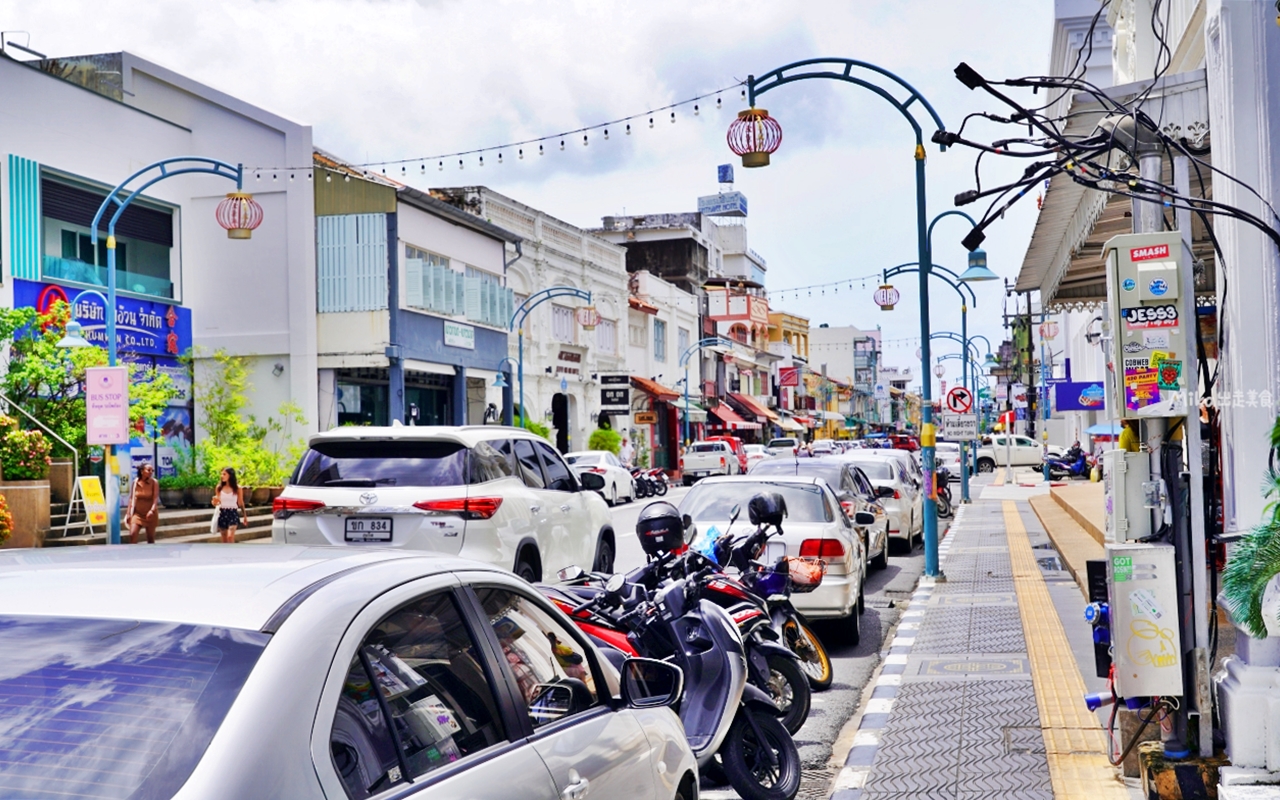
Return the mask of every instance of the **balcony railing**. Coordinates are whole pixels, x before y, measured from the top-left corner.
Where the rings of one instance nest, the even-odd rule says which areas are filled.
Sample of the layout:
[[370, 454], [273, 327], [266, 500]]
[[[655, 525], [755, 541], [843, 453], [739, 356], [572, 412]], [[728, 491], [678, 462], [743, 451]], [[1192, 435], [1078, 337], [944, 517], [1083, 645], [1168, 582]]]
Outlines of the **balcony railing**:
[[[47, 279], [60, 280], [95, 286], [105, 287], [107, 283], [107, 270], [105, 266], [98, 266], [77, 260], [45, 255], [42, 264], [42, 276]], [[170, 299], [174, 298], [173, 283], [166, 279], [154, 276], [138, 274], [117, 269], [117, 287], [119, 291]]]

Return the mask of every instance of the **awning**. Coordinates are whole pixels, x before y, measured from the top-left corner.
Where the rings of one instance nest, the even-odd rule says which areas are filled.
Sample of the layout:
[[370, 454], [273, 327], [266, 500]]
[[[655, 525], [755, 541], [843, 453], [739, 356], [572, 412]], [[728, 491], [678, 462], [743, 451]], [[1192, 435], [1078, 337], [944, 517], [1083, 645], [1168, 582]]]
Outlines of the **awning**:
[[762, 426], [760, 423], [746, 421], [723, 402], [711, 409], [711, 414], [718, 418], [722, 424], [719, 426], [731, 430], [760, 430]]
[[778, 423], [782, 430], [792, 432], [804, 432], [806, 428], [789, 417], [784, 416], [780, 418]]
[[816, 423], [812, 418], [805, 416], [800, 416], [798, 415], [793, 418], [795, 422], [808, 427], [815, 427]]
[[823, 419], [829, 421], [837, 421], [844, 422], [845, 416], [837, 412], [825, 411], [825, 410], [819, 413], [821, 413]]
[[1122, 426], [1118, 423], [1101, 423], [1090, 426], [1084, 433], [1091, 436], [1119, 436], [1122, 430]]
[[729, 397], [745, 408], [750, 413], [760, 419], [768, 420], [776, 423], [779, 419], [779, 415], [775, 412], [769, 409], [757, 401], [752, 396], [741, 394], [730, 394]]
[[632, 375], [631, 380], [632, 386], [643, 391], [652, 396], [656, 400], [668, 402], [675, 400], [681, 397], [679, 393], [650, 379]]
[[687, 414], [689, 421], [698, 423], [707, 421], [707, 412], [702, 406], [690, 400], [686, 409], [686, 402], [683, 396], [669, 402], [683, 414]]

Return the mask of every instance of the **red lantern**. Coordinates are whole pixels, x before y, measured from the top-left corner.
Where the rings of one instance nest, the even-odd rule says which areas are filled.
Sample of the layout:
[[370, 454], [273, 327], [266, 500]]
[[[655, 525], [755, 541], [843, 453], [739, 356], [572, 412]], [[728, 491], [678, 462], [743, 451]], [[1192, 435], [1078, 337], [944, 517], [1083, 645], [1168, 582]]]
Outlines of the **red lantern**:
[[743, 166], [749, 168], [767, 166], [770, 162], [770, 155], [778, 149], [782, 140], [782, 130], [780, 124], [763, 109], [752, 108], [738, 113], [738, 118], [731, 123], [727, 136], [728, 145], [735, 154], [741, 157]]
[[253, 199], [251, 194], [242, 192], [228, 193], [224, 200], [220, 202], [216, 210], [216, 220], [226, 230], [230, 239], [250, 239], [252, 232], [262, 223], [264, 216], [263, 208]]
[[587, 331], [591, 331], [595, 329], [600, 321], [600, 314], [594, 306], [579, 307], [575, 312], [576, 320], [581, 327]]

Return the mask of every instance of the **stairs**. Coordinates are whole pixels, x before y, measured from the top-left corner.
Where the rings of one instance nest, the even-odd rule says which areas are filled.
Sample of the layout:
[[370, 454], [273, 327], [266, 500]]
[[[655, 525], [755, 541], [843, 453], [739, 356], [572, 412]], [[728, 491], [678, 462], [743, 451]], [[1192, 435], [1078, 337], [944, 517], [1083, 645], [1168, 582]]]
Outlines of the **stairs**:
[[[177, 509], [161, 508], [156, 533], [156, 543], [173, 544], [198, 543], [217, 543], [221, 541], [220, 533], [209, 531], [213, 509]], [[51, 526], [43, 546], [51, 547], [106, 544], [106, 533], [100, 526], [91, 534], [85, 534], [83, 526], [84, 514], [73, 514], [70, 529], [66, 525], [67, 504], [53, 504], [51, 511]], [[251, 506], [247, 508], [249, 526], [236, 529], [236, 542], [267, 539], [271, 536], [272, 515], [270, 506]], [[128, 528], [122, 512], [122, 543], [128, 544]], [[139, 531], [139, 541], [145, 543], [145, 532]]]

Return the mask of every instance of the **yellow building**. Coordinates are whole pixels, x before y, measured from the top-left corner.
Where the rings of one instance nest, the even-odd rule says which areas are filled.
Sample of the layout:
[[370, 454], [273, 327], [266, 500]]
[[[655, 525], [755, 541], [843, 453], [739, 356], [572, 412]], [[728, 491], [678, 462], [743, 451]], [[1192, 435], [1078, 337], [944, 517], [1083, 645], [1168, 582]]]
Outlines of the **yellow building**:
[[768, 316], [769, 324], [769, 343], [784, 343], [791, 346], [793, 356], [808, 361], [809, 357], [809, 319], [785, 312], [779, 312], [771, 311]]

